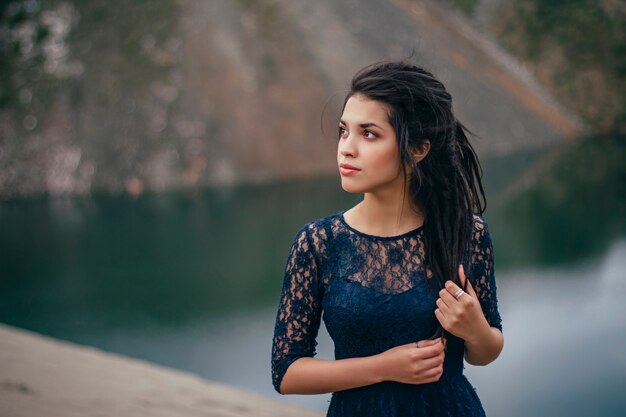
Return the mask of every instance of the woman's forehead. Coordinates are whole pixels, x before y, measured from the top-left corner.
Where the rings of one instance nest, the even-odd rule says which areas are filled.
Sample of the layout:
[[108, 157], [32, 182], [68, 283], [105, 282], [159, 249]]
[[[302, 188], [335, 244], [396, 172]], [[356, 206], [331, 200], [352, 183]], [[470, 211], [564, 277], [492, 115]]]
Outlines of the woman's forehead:
[[342, 115], [341, 120], [346, 123], [364, 124], [369, 123], [384, 124], [389, 125], [388, 107], [385, 103], [371, 99], [360, 94], [357, 94], [350, 97], [347, 101]]

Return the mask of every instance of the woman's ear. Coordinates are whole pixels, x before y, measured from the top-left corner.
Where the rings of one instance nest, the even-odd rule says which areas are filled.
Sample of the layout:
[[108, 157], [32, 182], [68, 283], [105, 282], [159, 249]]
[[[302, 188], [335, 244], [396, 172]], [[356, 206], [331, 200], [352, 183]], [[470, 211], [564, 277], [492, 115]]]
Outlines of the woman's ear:
[[426, 157], [430, 150], [431, 146], [431, 142], [427, 139], [425, 139], [420, 146], [415, 148], [412, 153], [412, 157], [415, 163], [419, 163], [420, 162]]

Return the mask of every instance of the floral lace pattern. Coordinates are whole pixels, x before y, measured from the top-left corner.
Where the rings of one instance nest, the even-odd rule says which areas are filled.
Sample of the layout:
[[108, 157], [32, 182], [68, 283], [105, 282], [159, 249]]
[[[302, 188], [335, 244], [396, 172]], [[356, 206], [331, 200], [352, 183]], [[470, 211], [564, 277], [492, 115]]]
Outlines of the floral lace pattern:
[[[396, 237], [376, 237], [355, 230], [346, 223], [341, 212], [307, 224], [296, 235], [287, 261], [276, 321], [272, 350], [272, 376], [275, 389], [280, 392], [280, 383], [289, 366], [298, 358], [315, 356], [316, 339], [323, 313], [325, 323], [335, 343], [336, 358], [364, 356], [378, 350], [426, 337], [437, 324], [434, 314], [434, 297], [432, 285], [437, 285], [430, 270], [424, 266], [425, 248], [423, 230], [419, 228]], [[472, 244], [470, 280], [477, 294], [484, 313], [490, 325], [501, 329], [501, 320], [498, 313], [491, 238], [485, 223], [479, 216], [475, 216]], [[443, 374], [462, 376], [463, 341], [458, 339], [449, 344]], [[341, 398], [355, 398], [354, 389], [333, 394], [329, 415], [358, 415], [336, 411], [357, 407], [343, 402]], [[450, 386], [452, 390], [473, 391], [464, 376], [459, 382], [463, 387], [440, 383], [441, 387]], [[402, 400], [391, 395], [384, 395], [390, 402], [385, 407], [397, 407]], [[389, 389], [390, 381], [357, 390]], [[423, 390], [423, 386], [411, 385], [410, 389]], [[476, 396], [478, 414], [482, 408]], [[415, 391], [410, 396], [415, 399]]]

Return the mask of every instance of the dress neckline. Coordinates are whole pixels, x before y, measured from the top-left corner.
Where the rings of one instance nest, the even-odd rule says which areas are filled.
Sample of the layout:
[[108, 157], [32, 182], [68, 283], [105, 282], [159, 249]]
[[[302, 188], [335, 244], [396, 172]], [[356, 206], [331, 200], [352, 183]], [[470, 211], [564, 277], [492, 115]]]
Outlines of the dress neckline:
[[388, 236], [381, 236], [369, 234], [366, 233], [354, 228], [347, 223], [344, 217], [345, 210], [341, 210], [337, 215], [338, 219], [344, 227], [356, 234], [373, 240], [387, 241], [392, 240], [398, 240], [407, 237], [411, 236], [419, 232], [423, 229], [423, 225], [417, 227], [404, 233], [398, 235]]

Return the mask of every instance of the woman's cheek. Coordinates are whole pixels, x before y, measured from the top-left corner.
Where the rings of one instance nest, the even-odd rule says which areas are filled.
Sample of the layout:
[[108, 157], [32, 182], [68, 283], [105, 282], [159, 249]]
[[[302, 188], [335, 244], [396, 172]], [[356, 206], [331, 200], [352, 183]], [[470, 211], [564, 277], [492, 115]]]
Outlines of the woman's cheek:
[[383, 171], [390, 174], [396, 174], [399, 169], [399, 156], [396, 147], [386, 147], [379, 150], [377, 153], [376, 165], [379, 172]]

